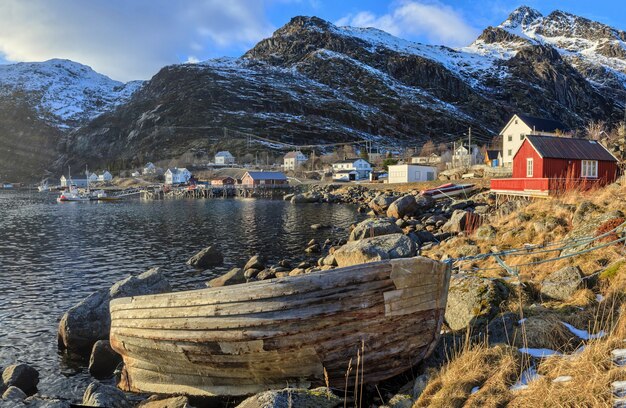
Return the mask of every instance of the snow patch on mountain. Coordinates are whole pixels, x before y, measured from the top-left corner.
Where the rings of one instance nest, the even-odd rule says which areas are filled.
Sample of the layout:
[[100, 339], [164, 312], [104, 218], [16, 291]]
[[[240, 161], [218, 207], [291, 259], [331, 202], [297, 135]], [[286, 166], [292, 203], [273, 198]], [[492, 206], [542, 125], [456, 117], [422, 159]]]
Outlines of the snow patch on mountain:
[[93, 118], [127, 101], [137, 89], [141, 87], [143, 81], [133, 81], [125, 84], [111, 79], [104, 75], [98, 73], [89, 67], [72, 61], [60, 59], [54, 59], [43, 62], [32, 62], [0, 65], [0, 96], [9, 98], [14, 96], [25, 97], [28, 103], [32, 105], [43, 119], [61, 128], [67, 128], [81, 121]]

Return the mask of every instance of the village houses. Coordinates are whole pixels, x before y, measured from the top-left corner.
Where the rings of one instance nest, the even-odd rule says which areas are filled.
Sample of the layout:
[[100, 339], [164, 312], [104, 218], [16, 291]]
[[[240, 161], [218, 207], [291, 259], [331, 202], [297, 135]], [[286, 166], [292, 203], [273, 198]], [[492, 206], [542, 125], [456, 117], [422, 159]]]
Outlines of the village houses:
[[183, 184], [188, 182], [191, 177], [191, 173], [185, 168], [175, 168], [173, 169], [169, 169], [164, 173], [165, 179], [165, 184], [169, 185], [178, 184]]
[[513, 162], [513, 158], [525, 139], [529, 135], [535, 135], [556, 136], [569, 130], [563, 123], [555, 120], [539, 118], [515, 113], [501, 131], [500, 135], [502, 138], [502, 166], [511, 166]]
[[105, 170], [102, 174], [98, 175], [98, 181], [101, 182], [108, 182], [112, 181], [113, 177], [110, 172], [106, 171]]
[[283, 167], [285, 171], [290, 170], [294, 170], [298, 169], [301, 165], [307, 161], [307, 156], [300, 151], [292, 151], [287, 153], [284, 157], [284, 162]]
[[231, 165], [235, 163], [235, 157], [228, 151], [220, 151], [215, 155], [214, 160], [216, 165]]
[[288, 180], [284, 173], [280, 172], [264, 171], [249, 171], [244, 174], [241, 180], [243, 186], [251, 187], [260, 186], [270, 186], [275, 187], [288, 186]]
[[361, 158], [354, 158], [352, 159], [346, 159], [333, 163], [333, 180], [338, 181], [348, 181], [365, 180], [369, 179], [372, 169], [371, 163]]
[[454, 169], [454, 167], [469, 167], [476, 164], [482, 163], [482, 155], [478, 146], [472, 143], [471, 148], [466, 145], [461, 145], [457, 147], [453, 152], [451, 165]]
[[441, 157], [435, 153], [430, 153], [432, 154], [424, 156], [416, 155], [411, 156], [410, 160], [410, 164], [427, 165], [436, 165], [440, 163], [441, 163]]
[[397, 165], [388, 165], [388, 183], [402, 183], [415, 182], [432, 181], [437, 178], [437, 167], [408, 164], [399, 164]]
[[152, 175], [157, 173], [157, 169], [155, 165], [151, 162], [149, 162], [144, 166], [143, 171], [143, 175]]

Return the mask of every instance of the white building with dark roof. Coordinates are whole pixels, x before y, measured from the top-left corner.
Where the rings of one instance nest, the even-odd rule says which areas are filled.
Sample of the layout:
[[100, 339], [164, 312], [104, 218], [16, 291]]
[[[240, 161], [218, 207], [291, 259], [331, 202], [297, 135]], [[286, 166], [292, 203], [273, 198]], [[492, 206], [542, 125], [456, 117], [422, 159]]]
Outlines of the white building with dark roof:
[[[352, 159], [346, 159], [333, 163], [333, 179], [338, 180], [348, 178], [346, 181], [358, 180], [368, 180], [373, 168], [369, 162], [361, 158], [354, 158]], [[342, 176], [338, 178], [340, 174]]]
[[283, 166], [284, 170], [295, 170], [299, 168], [303, 163], [307, 161], [308, 157], [300, 151], [292, 151], [287, 153], [284, 157], [284, 162]]
[[560, 133], [568, 131], [567, 126], [559, 121], [548, 119], [538, 118], [526, 115], [518, 114], [514, 114], [499, 134], [502, 136], [502, 164], [505, 166], [511, 166], [513, 162], [513, 158], [527, 136], [531, 135], [556, 136]]
[[165, 178], [165, 184], [171, 185], [176, 184], [183, 184], [188, 182], [191, 177], [191, 173], [185, 168], [176, 168], [172, 169], [168, 169], [164, 174]]
[[227, 165], [234, 164], [235, 162], [235, 157], [228, 151], [221, 151], [217, 153], [216, 154], [214, 158], [216, 166], [217, 165]]

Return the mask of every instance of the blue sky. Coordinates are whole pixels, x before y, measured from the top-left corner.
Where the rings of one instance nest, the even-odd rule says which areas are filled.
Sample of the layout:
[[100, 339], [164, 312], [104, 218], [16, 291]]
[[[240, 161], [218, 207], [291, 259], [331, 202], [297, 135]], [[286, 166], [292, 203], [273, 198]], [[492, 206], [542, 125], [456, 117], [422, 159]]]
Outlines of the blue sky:
[[65, 58], [86, 64], [116, 80], [148, 79], [165, 65], [189, 61], [193, 62], [221, 56], [239, 56], [249, 48], [297, 15], [315, 15], [338, 24], [377, 27], [403, 38], [426, 43], [453, 46], [468, 45], [486, 26], [500, 24], [512, 10], [523, 4], [533, 7], [545, 14], [560, 9], [611, 25], [622, 30], [626, 29], [626, 15], [622, 3], [615, 0], [575, 1], [528, 0], [524, 1], [496, 0], [473, 1], [463, 0], [254, 0], [1, 0], [0, 5], [0, 62], [41, 61], [53, 58]]

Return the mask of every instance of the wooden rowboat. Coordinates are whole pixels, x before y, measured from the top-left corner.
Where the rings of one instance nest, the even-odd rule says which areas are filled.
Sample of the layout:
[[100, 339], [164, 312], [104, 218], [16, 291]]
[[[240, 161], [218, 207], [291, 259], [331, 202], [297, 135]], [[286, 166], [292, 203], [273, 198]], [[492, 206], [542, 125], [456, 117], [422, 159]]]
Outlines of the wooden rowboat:
[[286, 386], [305, 387], [325, 384], [325, 371], [331, 386], [344, 389], [348, 364], [352, 358], [352, 373], [348, 381], [353, 383], [356, 372], [357, 351], [363, 349], [363, 361], [358, 382], [375, 383], [403, 372], [430, 354], [437, 343], [445, 310], [450, 273], [448, 265], [423, 257], [375, 262], [302, 275], [216, 288], [111, 300], [111, 345], [123, 357], [125, 365], [120, 387], [128, 391], [198, 395], [243, 395]]

